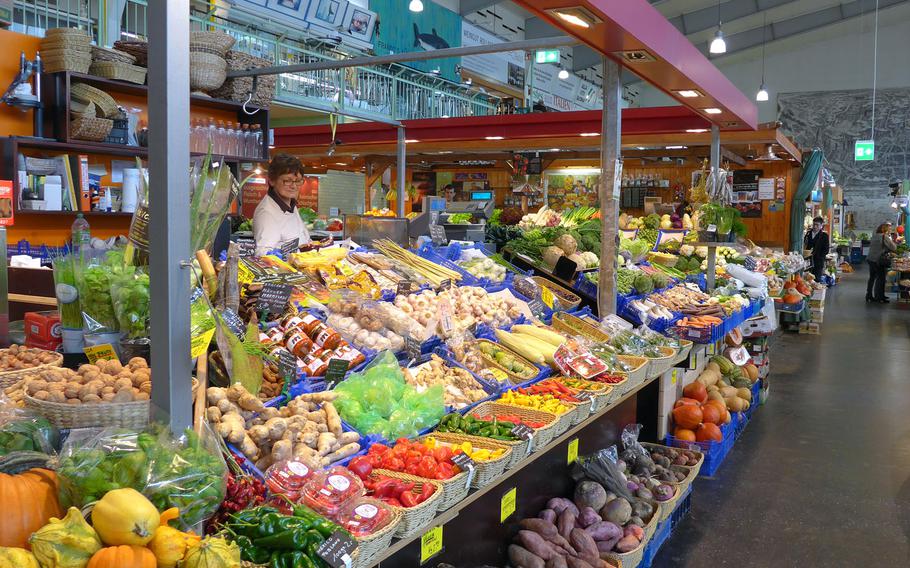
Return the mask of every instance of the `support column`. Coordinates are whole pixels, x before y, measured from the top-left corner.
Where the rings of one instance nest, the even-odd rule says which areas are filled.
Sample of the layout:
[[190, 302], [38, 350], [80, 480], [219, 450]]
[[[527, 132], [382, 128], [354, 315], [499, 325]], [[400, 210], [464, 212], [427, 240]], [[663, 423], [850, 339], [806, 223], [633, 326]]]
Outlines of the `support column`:
[[190, 379], [192, 368], [190, 353], [189, 275], [180, 264], [190, 258], [190, 223], [188, 211], [190, 196], [188, 169], [190, 152], [189, 137], [189, 0], [169, 0], [165, 2], [150, 2], [148, 8], [149, 43], [151, 47], [149, 55], [149, 144], [150, 270], [151, 332], [152, 404], [160, 420], [167, 421], [175, 435], [192, 425]]
[[397, 175], [396, 216], [400, 218], [405, 217], [405, 203], [406, 191], [405, 187], [406, 179], [406, 147], [405, 128], [401, 125], [397, 130], [398, 137], [397, 142]]
[[603, 96], [601, 144], [601, 178], [598, 190], [601, 213], [601, 224], [602, 236], [597, 301], [599, 318], [616, 312], [616, 260], [618, 235], [619, 195], [619, 185], [622, 174], [621, 149], [621, 95], [620, 68], [613, 60], [603, 57]]
[[[719, 180], [720, 158], [720, 134], [718, 125], [712, 125], [711, 134], [710, 159], [710, 170], [713, 182], [716, 184]], [[716, 260], [717, 246], [708, 246], [706, 285], [709, 292], [713, 291], [715, 287], [716, 267]]]

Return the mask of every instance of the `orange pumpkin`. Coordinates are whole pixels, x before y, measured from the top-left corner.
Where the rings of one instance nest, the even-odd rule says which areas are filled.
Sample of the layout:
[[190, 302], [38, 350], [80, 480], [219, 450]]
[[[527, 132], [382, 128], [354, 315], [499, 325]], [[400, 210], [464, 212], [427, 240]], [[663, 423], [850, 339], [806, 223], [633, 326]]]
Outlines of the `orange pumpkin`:
[[674, 405], [674, 408], [687, 405], [699, 406], [702, 403], [696, 399], [684, 397], [679, 399], [678, 399]]
[[703, 423], [695, 433], [696, 441], [703, 442], [712, 441], [719, 442], [723, 440], [723, 436], [721, 430], [716, 424], [708, 423]]
[[[726, 405], [724, 401], [715, 399], [711, 399], [704, 404], [702, 409], [704, 414], [704, 406], [711, 406], [715, 408], [719, 414], [721, 420], [723, 420], [724, 416], [727, 411]], [[713, 423], [719, 423], [718, 421]], [[707, 421], [706, 419], [702, 421]]]
[[702, 423], [703, 416], [701, 408], [699, 406], [691, 405], [682, 405], [673, 409], [673, 418], [675, 423], [678, 427], [690, 429], [695, 429], [698, 425]]
[[696, 442], [696, 436], [694, 431], [690, 429], [680, 428], [676, 428], [674, 432], [674, 436], [678, 441]]
[[792, 280], [789, 280], [784, 283], [783, 288], [786, 290], [788, 290], [796, 287], [797, 284]]
[[157, 561], [155, 555], [147, 548], [134, 545], [122, 545], [118, 546], [105, 547], [94, 554], [85, 568], [157, 568]]
[[704, 404], [701, 409], [702, 410], [703, 418], [703, 423], [719, 424], [722, 419], [723, 415], [716, 405], [710, 404]]
[[63, 518], [64, 514], [58, 502], [58, 482], [55, 472], [37, 468], [18, 475], [0, 474], [0, 503], [6, 514], [0, 524], [0, 546], [24, 548], [30, 550], [28, 539], [32, 533], [48, 523], [51, 517]]
[[684, 397], [690, 398], [702, 403], [706, 401], [708, 396], [706, 386], [702, 383], [695, 381], [684, 387], [683, 392]]

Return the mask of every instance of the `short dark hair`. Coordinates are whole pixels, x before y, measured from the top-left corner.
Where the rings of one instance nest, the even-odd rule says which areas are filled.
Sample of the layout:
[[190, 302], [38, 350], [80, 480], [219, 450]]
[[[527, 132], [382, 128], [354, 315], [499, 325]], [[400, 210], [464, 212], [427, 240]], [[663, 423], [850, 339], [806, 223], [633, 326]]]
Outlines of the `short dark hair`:
[[268, 167], [268, 178], [271, 180], [277, 180], [281, 175], [288, 174], [304, 174], [304, 167], [298, 158], [286, 153], [278, 153], [271, 158]]
[[825, 221], [823, 217], [819, 216], [818, 216], [813, 219], [813, 223], [825, 224], [824, 223]]

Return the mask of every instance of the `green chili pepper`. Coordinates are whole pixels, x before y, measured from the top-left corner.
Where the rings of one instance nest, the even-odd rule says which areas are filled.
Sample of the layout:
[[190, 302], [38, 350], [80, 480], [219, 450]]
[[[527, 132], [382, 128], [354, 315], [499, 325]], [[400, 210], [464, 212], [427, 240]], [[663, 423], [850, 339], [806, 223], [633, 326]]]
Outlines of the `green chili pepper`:
[[259, 520], [259, 525], [256, 531], [257, 536], [262, 537], [268, 537], [280, 531], [278, 523], [284, 516], [276, 512], [277, 513], [267, 513], [261, 516]]
[[254, 540], [253, 544], [258, 547], [273, 549], [280, 549], [291, 550], [304, 549], [308, 542], [307, 531], [299, 528], [293, 529], [283, 530], [272, 535]]
[[320, 519], [312, 524], [312, 529], [315, 529], [322, 537], [327, 538], [333, 534], [339, 528], [336, 524], [324, 519]]
[[286, 568], [315, 568], [313, 561], [302, 551], [294, 551], [292, 552], [285, 553], [284, 560]]
[[254, 545], [250, 538], [241, 535], [234, 538], [234, 539], [241, 551], [242, 558], [247, 561], [256, 564], [263, 564], [268, 563], [270, 559], [271, 551], [259, 547]]

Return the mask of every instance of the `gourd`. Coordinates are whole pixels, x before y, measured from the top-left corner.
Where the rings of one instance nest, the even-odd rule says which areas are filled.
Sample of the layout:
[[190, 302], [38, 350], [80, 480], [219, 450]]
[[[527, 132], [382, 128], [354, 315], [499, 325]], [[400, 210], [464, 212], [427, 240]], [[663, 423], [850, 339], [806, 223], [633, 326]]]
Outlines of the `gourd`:
[[133, 545], [144, 546], [154, 537], [155, 531], [160, 524], [160, 516], [154, 505], [139, 492], [131, 488], [125, 488], [110, 491], [96, 504], [92, 512], [92, 524], [103, 542], [108, 546], [123, 545]]
[[33, 533], [29, 539], [32, 550], [40, 565], [46, 568], [85, 568], [91, 557], [102, 548], [102, 544], [96, 532], [86, 521], [78, 508], [71, 507], [62, 519], [52, 518], [49, 523]]
[[165, 525], [157, 528], [153, 539], [148, 545], [149, 550], [151, 550], [157, 560], [157, 568], [174, 568], [184, 557], [189, 546], [199, 541], [200, 537], [182, 532], [174, 528]]
[[64, 516], [57, 499], [58, 481], [55, 472], [43, 469], [33, 469], [18, 475], [0, 474], [0, 510], [6, 512], [0, 526], [0, 546], [30, 549], [28, 539], [32, 533], [48, 523], [51, 518]]
[[208, 537], [190, 546], [182, 563], [182, 568], [236, 568], [241, 562], [240, 550], [237, 544], [233, 542], [229, 543], [223, 538]]
[[40, 568], [37, 560], [32, 553], [22, 548], [8, 547], [0, 547], [0, 568]]
[[122, 545], [103, 548], [94, 554], [85, 568], [157, 568], [157, 561], [154, 553], [147, 548], [133, 545]]

